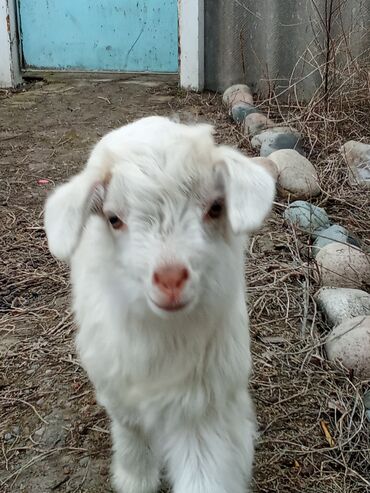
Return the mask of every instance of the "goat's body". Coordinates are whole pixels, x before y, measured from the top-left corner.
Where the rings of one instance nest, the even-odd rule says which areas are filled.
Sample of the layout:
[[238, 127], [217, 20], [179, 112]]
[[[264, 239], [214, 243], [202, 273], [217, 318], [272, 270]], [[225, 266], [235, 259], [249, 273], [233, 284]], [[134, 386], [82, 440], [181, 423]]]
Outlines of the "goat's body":
[[150, 117], [109, 133], [95, 147], [84, 170], [53, 193], [46, 205], [45, 224], [50, 249], [59, 259], [70, 259], [75, 311], [79, 328], [77, 344], [81, 360], [95, 387], [98, 401], [105, 407], [112, 421], [113, 456], [112, 469], [114, 486], [118, 493], [156, 493], [161, 470], [164, 466], [176, 493], [246, 493], [251, 476], [254, 448], [255, 422], [253, 406], [248, 393], [248, 382], [251, 364], [248, 321], [244, 297], [243, 234], [259, 227], [270, 209], [274, 193], [274, 183], [268, 173], [235, 150], [214, 144], [211, 127], [205, 125], [185, 126], [160, 117]]
[[[82, 362], [96, 388], [98, 400], [106, 408], [116, 426], [141, 429], [162, 466], [169, 465], [175, 446], [182, 457], [193, 454], [195, 461], [186, 483], [190, 489], [178, 490], [190, 493], [244, 493], [242, 476], [250, 474], [253, 453], [254, 413], [247, 389], [251, 362], [249, 346], [248, 323], [244, 297], [243, 268], [240, 264], [239, 277], [230, 288], [230, 297], [207, 307], [199, 306], [185, 317], [181, 315], [165, 320], [158, 317], [140, 302], [136, 302], [130, 282], [123, 282], [124, 272], [118, 271], [113, 261], [110, 242], [102, 243], [99, 228], [104, 227], [99, 217], [90, 219], [81, 242], [73, 258], [72, 271], [76, 315], [80, 327], [77, 342]], [[232, 464], [223, 471], [224, 483], [217, 486], [223, 463], [222, 454], [229, 455], [223, 447], [223, 442], [233, 449]], [[199, 490], [191, 484], [198, 481], [196, 463], [200, 466], [199, 474], [204, 475], [208, 469], [214, 476], [199, 484]], [[234, 251], [235, 259], [242, 259], [241, 251]], [[234, 244], [237, 250], [242, 250], [240, 240]], [[208, 460], [213, 466], [205, 467]], [[179, 463], [175, 468], [183, 469]], [[172, 475], [179, 476], [180, 470]]]

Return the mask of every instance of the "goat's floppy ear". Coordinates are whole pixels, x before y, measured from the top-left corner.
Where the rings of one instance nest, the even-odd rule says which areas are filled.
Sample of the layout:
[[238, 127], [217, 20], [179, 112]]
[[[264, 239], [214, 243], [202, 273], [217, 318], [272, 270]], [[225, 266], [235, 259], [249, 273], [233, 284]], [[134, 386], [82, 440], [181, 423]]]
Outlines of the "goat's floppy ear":
[[47, 236], [49, 249], [54, 256], [62, 260], [68, 260], [79, 242], [80, 236], [84, 225], [90, 212], [95, 208], [99, 208], [99, 203], [102, 203], [104, 192], [104, 187], [99, 180], [96, 173], [86, 170], [72, 178], [69, 182], [58, 187], [49, 197], [46, 202], [44, 220], [45, 229]]
[[264, 168], [234, 149], [227, 147], [220, 147], [221, 159], [223, 162], [223, 171], [226, 193], [226, 201], [228, 213], [228, 219], [235, 234], [254, 231], [260, 227], [263, 221], [271, 209], [275, 193], [275, 180]]

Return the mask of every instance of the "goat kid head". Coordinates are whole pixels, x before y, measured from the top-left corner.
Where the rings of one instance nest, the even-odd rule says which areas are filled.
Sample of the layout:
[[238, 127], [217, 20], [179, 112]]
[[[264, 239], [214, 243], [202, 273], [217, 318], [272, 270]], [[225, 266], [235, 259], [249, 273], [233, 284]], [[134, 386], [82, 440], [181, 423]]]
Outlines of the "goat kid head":
[[[84, 170], [65, 184], [57, 188], [47, 201], [45, 211], [45, 226], [50, 250], [58, 259], [69, 260], [80, 246], [86, 229], [95, 227], [99, 221], [99, 233], [113, 247], [114, 257], [106, 260], [121, 274], [122, 283], [129, 283], [137, 298], [145, 301], [146, 305], [158, 315], [168, 317], [170, 313], [188, 312], [201, 302], [206, 306], [208, 301], [215, 304], [215, 297], [228, 297], [236, 279], [242, 279], [242, 260], [243, 234], [256, 230], [261, 224], [271, 208], [275, 188], [274, 181], [267, 171], [234, 149], [216, 145], [212, 137], [213, 129], [207, 125], [183, 125], [158, 116], [140, 120], [108, 134], [95, 147]], [[94, 245], [90, 245], [90, 251], [93, 256]]]

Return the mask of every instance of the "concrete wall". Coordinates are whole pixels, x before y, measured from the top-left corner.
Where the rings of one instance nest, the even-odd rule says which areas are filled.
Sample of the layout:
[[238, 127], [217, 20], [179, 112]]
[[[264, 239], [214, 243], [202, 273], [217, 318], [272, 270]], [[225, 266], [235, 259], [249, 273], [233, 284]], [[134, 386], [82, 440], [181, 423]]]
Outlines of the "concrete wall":
[[20, 71], [19, 59], [18, 36], [17, 32], [16, 11], [15, 0], [0, 0], [0, 87], [13, 87], [21, 83], [22, 79]]
[[[326, 28], [328, 15], [330, 0], [205, 0], [205, 86], [210, 89], [222, 91], [232, 83], [245, 82], [266, 96], [273, 86], [276, 93], [286, 96], [294, 91], [299, 98], [308, 99], [325, 80], [326, 48], [328, 44]], [[331, 20], [329, 43], [336, 51], [336, 69], [339, 70], [346, 65], [350, 57], [370, 61], [370, 0], [332, 0], [334, 12]]]

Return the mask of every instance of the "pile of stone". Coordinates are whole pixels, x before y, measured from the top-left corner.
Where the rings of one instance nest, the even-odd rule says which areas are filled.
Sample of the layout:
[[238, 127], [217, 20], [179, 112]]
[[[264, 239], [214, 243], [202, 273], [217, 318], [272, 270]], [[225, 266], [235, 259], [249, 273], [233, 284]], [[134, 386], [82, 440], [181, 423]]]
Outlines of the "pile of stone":
[[285, 220], [292, 224], [299, 230], [309, 235], [312, 240], [312, 254], [315, 259], [320, 279], [321, 289], [314, 295], [318, 306], [323, 313], [329, 325], [333, 327], [326, 343], [326, 351], [330, 360], [339, 360], [348, 368], [353, 369], [360, 378], [370, 378], [370, 295], [364, 289], [370, 285], [370, 262], [368, 256], [361, 249], [358, 241], [343, 226], [336, 224], [332, 224], [325, 210], [304, 201], [295, 201], [285, 210], [284, 215]]
[[236, 123], [243, 125], [245, 135], [250, 138], [252, 147], [259, 151], [259, 156], [270, 160], [268, 165], [277, 177], [277, 185], [280, 195], [294, 200], [299, 199], [307, 199], [318, 195], [321, 191], [316, 170], [309, 160], [305, 158], [305, 154], [302, 145], [302, 135], [295, 129], [290, 127], [277, 125], [254, 106], [252, 93], [249, 87], [243, 84], [230, 86], [223, 94], [223, 103], [228, 109], [230, 115]]
[[[332, 224], [325, 210], [305, 201], [320, 194], [321, 190], [316, 169], [306, 157], [302, 145], [302, 136], [295, 128], [277, 125], [254, 106], [252, 92], [247, 85], [239, 84], [230, 87], [223, 93], [223, 102], [235, 122], [243, 126], [244, 134], [250, 139], [252, 147], [259, 151], [260, 158], [251, 158], [269, 170], [276, 179], [278, 192], [283, 197], [293, 201], [284, 212], [284, 219], [311, 237], [311, 251], [318, 270], [321, 287], [315, 296], [316, 303], [324, 315], [331, 330], [326, 342], [326, 352], [329, 360], [340, 360], [345, 367], [354, 371], [359, 378], [370, 379], [370, 295], [365, 290], [370, 284], [370, 260], [354, 236], [340, 224]], [[370, 145], [354, 141], [349, 141], [341, 147], [340, 152], [346, 161], [350, 175], [350, 183], [370, 187]], [[370, 390], [363, 398], [370, 420]]]
[[348, 141], [339, 149], [348, 166], [350, 183], [370, 188], [370, 144], [354, 141]]
[[301, 146], [302, 137], [298, 131], [292, 128], [285, 126], [279, 126], [267, 117], [257, 108], [254, 105], [252, 92], [248, 86], [244, 84], [238, 84], [230, 87], [223, 93], [223, 103], [228, 109], [230, 115], [236, 123], [243, 125], [245, 134], [251, 139], [252, 147], [259, 150], [261, 157], [266, 157], [276, 150], [285, 149], [294, 149], [304, 156], [304, 152]]

